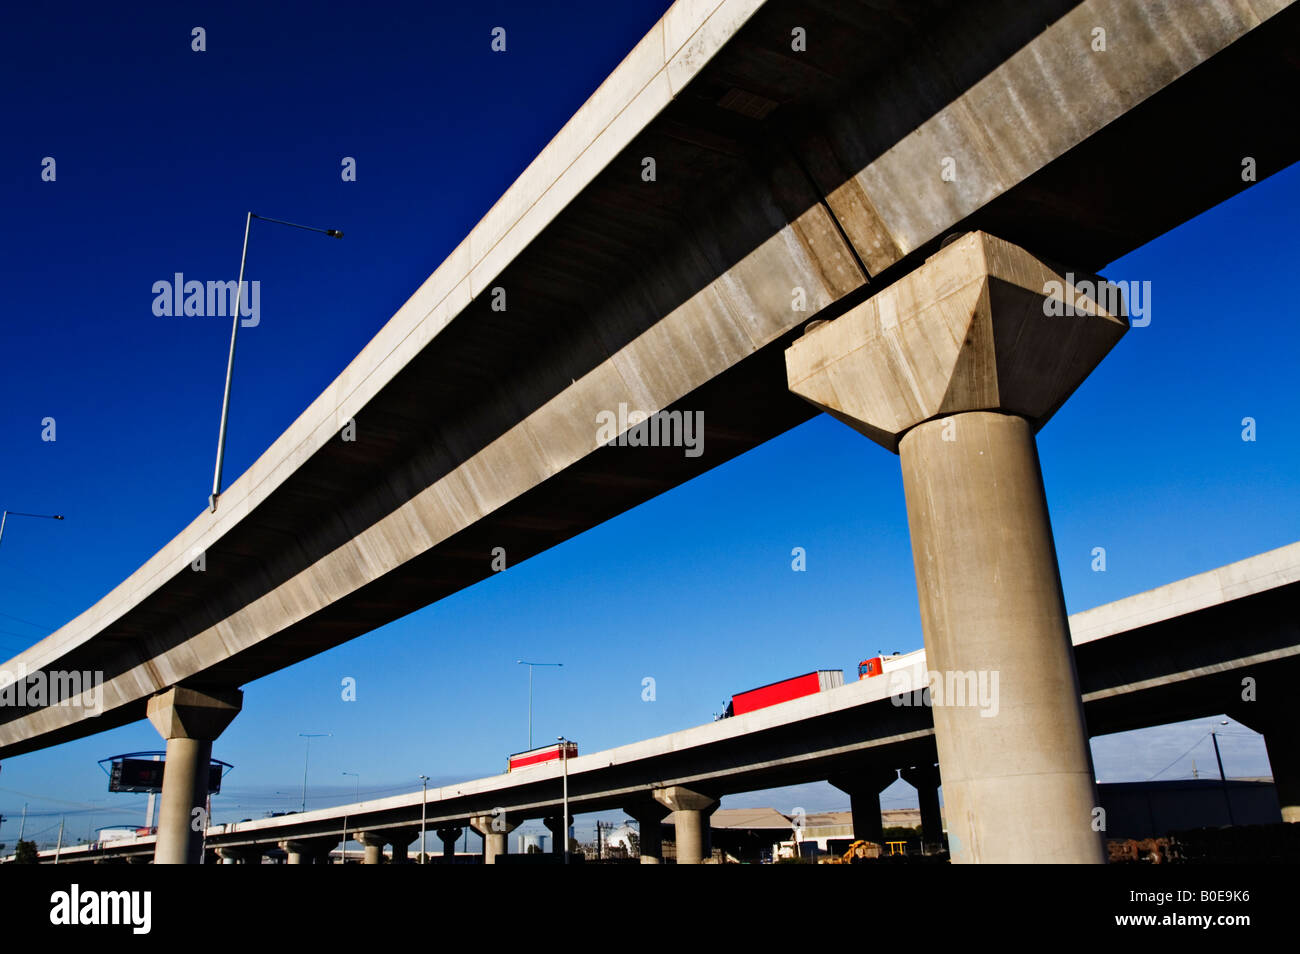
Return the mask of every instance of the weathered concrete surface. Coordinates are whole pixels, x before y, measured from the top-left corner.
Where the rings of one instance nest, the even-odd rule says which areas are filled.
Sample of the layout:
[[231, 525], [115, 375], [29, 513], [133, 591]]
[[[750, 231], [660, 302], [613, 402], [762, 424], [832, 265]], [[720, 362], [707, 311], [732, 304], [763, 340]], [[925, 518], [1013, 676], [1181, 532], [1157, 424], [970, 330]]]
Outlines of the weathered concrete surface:
[[[917, 270], [838, 319], [807, 334], [786, 352], [790, 389], [900, 455], [927, 659], [947, 687], [978, 688], [979, 699], [941, 699], [933, 715], [954, 862], [1105, 862], [1104, 845], [1093, 823], [1096, 796], [1089, 744], [1034, 434], [1127, 330], [1122, 300], [1105, 306], [1078, 294], [1069, 278], [1022, 249], [982, 233], [972, 233], [945, 247]], [[1069, 315], [1052, 316], [1062, 298], [1071, 306]]]
[[237, 690], [214, 694], [178, 687], [151, 698], [148, 705], [148, 717], [166, 741], [166, 755], [159, 811], [155, 864], [198, 864], [202, 859], [204, 826], [193, 825], [195, 810], [206, 812], [212, 743], [240, 711], [243, 694]]
[[[1300, 131], [1277, 119], [1264, 89], [1295, 87], [1296, 8], [1276, 1], [1118, 4], [1101, 0], [961, 4], [931, 0], [906, 3], [692, 2], [676, 4], [480, 223], [341, 375], [221, 498], [110, 595], [5, 667], [104, 669], [106, 714], [93, 720], [67, 706], [2, 714], [0, 756], [12, 755], [139, 719], [149, 695], [178, 683], [222, 689], [246, 683], [374, 628], [490, 575], [493, 548], [504, 547], [512, 565], [778, 434], [814, 413], [781, 390], [781, 354], [795, 330], [814, 315], [830, 317], [918, 265], [947, 230], [984, 228], [1091, 270], [1242, 189], [1240, 145], [1248, 141], [1262, 177], [1300, 156]], [[689, 459], [677, 449], [596, 450], [594, 415], [623, 403], [649, 413], [663, 408], [705, 411], [705, 454]], [[811, 42], [802, 54], [790, 49], [790, 24], [807, 25]], [[1090, 50], [1091, 23], [1108, 29], [1108, 51]], [[644, 156], [659, 160], [655, 184], [639, 178]], [[492, 288], [508, 292], [507, 311], [492, 310]], [[339, 441], [339, 430], [356, 418], [358, 441]], [[207, 554], [206, 572], [189, 570], [196, 552]], [[939, 177], [946, 157], [955, 159], [955, 179]], [[796, 287], [806, 295], [806, 312], [793, 307]]]
[[680, 786], [669, 786], [652, 792], [654, 799], [674, 813], [676, 864], [701, 864], [711, 856], [709, 816], [719, 807], [718, 798]]
[[473, 815], [467, 820], [470, 827], [482, 836], [484, 845], [484, 864], [496, 864], [499, 857], [508, 854], [508, 835], [519, 826], [519, 820], [510, 820], [503, 814], [492, 814]]
[[[1127, 331], [1127, 322], [1077, 290], [1086, 281], [1093, 288], [1107, 283], [1089, 274], [1067, 276], [1010, 243], [978, 231], [962, 237], [931, 257], [924, 266], [840, 317], [809, 332], [785, 352], [790, 390], [895, 453], [902, 435], [921, 422], [969, 411], [994, 410], [1027, 418], [1038, 429]], [[1048, 317], [1049, 297], [1080, 314]], [[959, 444], [959, 431], [948, 438]]]

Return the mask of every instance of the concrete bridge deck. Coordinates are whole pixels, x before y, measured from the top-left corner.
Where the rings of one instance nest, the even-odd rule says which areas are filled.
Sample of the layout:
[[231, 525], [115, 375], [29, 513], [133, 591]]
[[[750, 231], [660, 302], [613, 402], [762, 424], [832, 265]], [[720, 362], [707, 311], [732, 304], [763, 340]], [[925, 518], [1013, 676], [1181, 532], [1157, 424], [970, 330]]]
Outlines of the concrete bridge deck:
[[[834, 317], [916, 267], [947, 233], [981, 228], [1079, 269], [1094, 270], [1242, 189], [1240, 152], [1248, 147], [1262, 178], [1300, 157], [1300, 133], [1259, 90], [1296, 88], [1300, 8], [1286, 0], [1178, 2], [897, 0], [679, 0], [365, 349], [219, 500], [97, 604], [0, 669], [104, 671], [104, 715], [61, 706], [0, 712], [0, 757], [13, 756], [144, 718], [148, 698], [174, 685], [227, 691], [360, 635], [488, 576], [496, 547], [513, 565], [807, 420], [815, 410], [787, 390], [782, 352], [810, 319]], [[599, 448], [595, 416], [623, 405], [643, 411], [703, 411], [705, 453], [691, 458], [679, 448]], [[1093, 49], [1096, 26], [1107, 29], [1107, 51]], [[792, 50], [793, 28], [806, 30], [806, 50]], [[655, 181], [643, 179], [644, 158], [655, 159]], [[356, 442], [338, 435], [355, 418]], [[1156, 174], [1134, 174], [1135, 157]], [[189, 566], [203, 552], [206, 571]]]

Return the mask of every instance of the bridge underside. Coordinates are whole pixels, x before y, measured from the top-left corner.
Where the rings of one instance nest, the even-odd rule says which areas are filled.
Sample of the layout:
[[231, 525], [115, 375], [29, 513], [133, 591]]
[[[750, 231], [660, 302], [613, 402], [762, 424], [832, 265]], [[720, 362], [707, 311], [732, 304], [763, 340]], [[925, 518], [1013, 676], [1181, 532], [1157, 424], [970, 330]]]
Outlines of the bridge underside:
[[[1300, 89], [1300, 8], [1290, 7], [1238, 36], [1216, 19], [1225, 3], [1118, 12], [1103, 3], [857, 3], [820, 1], [764, 6], [681, 93], [493, 279], [508, 295], [502, 312], [487, 293], [471, 300], [356, 414], [356, 441], [329, 440], [207, 550], [205, 572], [179, 571], [41, 667], [105, 672], [105, 714], [93, 720], [56, 708], [12, 712], [0, 726], [0, 756], [13, 756], [144, 718], [147, 697], [173, 684], [222, 689], [248, 683], [401, 617], [489, 576], [496, 547], [515, 565], [808, 420], [814, 409], [787, 391], [783, 352], [810, 319], [834, 317], [918, 266], [950, 233], [981, 229], [1079, 270], [1094, 271], [1243, 189], [1242, 159], [1252, 157], [1261, 179], [1300, 157], [1300, 129], [1278, 116], [1272, 91]], [[595, 415], [622, 401], [637, 409], [703, 411], [703, 455], [689, 458], [681, 448], [595, 447]], [[1110, 61], [1081, 58], [1093, 21], [1109, 24]], [[790, 51], [791, 25], [807, 29], [807, 52]], [[954, 183], [938, 177], [947, 157], [956, 159]], [[656, 181], [642, 180], [643, 158], [655, 158]], [[1186, 28], [1153, 32], [1157, 14]], [[791, 308], [795, 287], [807, 296], [807, 311]]]

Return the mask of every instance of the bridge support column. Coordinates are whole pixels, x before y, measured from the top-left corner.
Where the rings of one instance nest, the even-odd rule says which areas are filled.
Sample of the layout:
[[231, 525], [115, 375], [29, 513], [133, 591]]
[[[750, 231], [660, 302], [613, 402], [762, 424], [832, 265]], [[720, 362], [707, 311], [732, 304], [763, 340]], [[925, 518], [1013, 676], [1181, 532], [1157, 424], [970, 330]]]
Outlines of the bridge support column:
[[897, 769], [874, 769], [865, 769], [849, 774], [830, 778], [830, 783], [850, 795], [850, 806], [855, 839], [870, 841], [884, 848], [883, 825], [879, 793], [899, 779]]
[[334, 838], [296, 838], [283, 841], [278, 844], [286, 853], [286, 864], [329, 864], [330, 854], [339, 841]]
[[212, 743], [242, 708], [242, 692], [235, 690], [225, 692], [203, 691], [182, 687], [175, 687], [150, 698], [147, 704], [147, 717], [167, 742], [155, 853], [155, 864], [197, 864], [201, 862], [206, 818], [194, 811], [206, 812]]
[[573, 816], [569, 815], [566, 823], [560, 816], [549, 816], [543, 819], [544, 824], [551, 834], [552, 838], [551, 854], [563, 855], [568, 837], [569, 829], [573, 821]]
[[671, 786], [655, 790], [653, 794], [656, 801], [674, 813], [677, 864], [701, 864], [712, 855], [709, 819], [720, 803], [710, 796], [679, 786]]
[[913, 786], [917, 791], [921, 820], [923, 853], [929, 854], [941, 850], [943, 840], [942, 829], [942, 819], [938, 794], [941, 780], [938, 766], [932, 763], [904, 768], [900, 773], [903, 779]]
[[286, 853], [286, 864], [290, 865], [307, 864], [311, 863], [310, 855], [305, 851], [305, 847], [301, 842], [295, 841], [280, 842], [280, 846]]
[[355, 840], [361, 844], [364, 850], [363, 863], [367, 865], [378, 865], [383, 863], [383, 849], [388, 839], [383, 833], [376, 831], [359, 832], [355, 836]]
[[445, 863], [450, 863], [454, 860], [456, 843], [460, 838], [463, 832], [463, 828], [457, 827], [438, 828], [436, 833], [443, 845], [442, 855]]
[[497, 815], [482, 815], [472, 817], [469, 821], [470, 826], [484, 838], [484, 864], [495, 864], [501, 856], [508, 854], [508, 836], [520, 823], [508, 821], [504, 813]]
[[943, 776], [953, 862], [1104, 863], [1104, 842], [1091, 823], [1097, 802], [1089, 745], [1034, 435], [1128, 329], [1118, 290], [1091, 275], [1063, 275], [1018, 247], [976, 231], [948, 244], [917, 269], [839, 318], [813, 329], [785, 352], [790, 390], [900, 455], [930, 680], [937, 749]]
[[671, 810], [656, 800], [645, 799], [624, 807], [624, 811], [638, 823], [640, 859], [640, 864], [662, 864], [662, 855], [661, 823], [664, 818]]
[[399, 829], [385, 832], [391, 846], [391, 860], [393, 864], [407, 864], [409, 856], [409, 845], [418, 838], [420, 833], [418, 829]]

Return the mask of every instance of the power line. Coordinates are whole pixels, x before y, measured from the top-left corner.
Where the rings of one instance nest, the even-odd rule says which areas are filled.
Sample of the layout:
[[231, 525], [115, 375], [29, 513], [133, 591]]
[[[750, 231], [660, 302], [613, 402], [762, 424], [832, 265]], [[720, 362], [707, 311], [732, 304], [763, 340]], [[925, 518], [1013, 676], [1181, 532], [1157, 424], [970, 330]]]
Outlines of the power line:
[[6, 613], [0, 612], [0, 616], [41, 629], [51, 631], [55, 628], [44, 624], [38, 623]]
[[1196, 748], [1204, 739], [1208, 737], [1210, 733], [1208, 731], [1200, 737], [1182, 754], [1167, 766], [1148, 778], [1147, 781], [1153, 780], [1158, 776], [1169, 769]]

